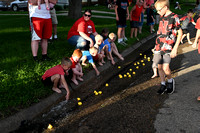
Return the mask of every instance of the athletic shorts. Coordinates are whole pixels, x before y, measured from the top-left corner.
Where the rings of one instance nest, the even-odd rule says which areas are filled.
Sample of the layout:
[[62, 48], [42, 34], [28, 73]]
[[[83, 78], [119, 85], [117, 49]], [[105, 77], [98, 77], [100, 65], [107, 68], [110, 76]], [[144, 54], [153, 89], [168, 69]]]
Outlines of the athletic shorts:
[[119, 21], [116, 21], [117, 27], [119, 28], [123, 28], [127, 27], [126, 22], [126, 18], [125, 17], [123, 18], [119, 18]]
[[156, 53], [155, 55], [154, 53], [154, 57], [153, 62], [156, 64], [170, 64], [171, 60], [170, 54], [166, 54], [162, 55], [160, 53]]
[[42, 83], [46, 86], [53, 86], [53, 82], [51, 81], [51, 77], [46, 78], [45, 80], [41, 79]]
[[55, 9], [54, 7], [51, 11], [50, 9], [51, 20], [52, 18], [52, 24], [58, 24], [58, 22]]
[[183, 33], [183, 34], [187, 34], [188, 32], [188, 30], [186, 29], [182, 29]]
[[34, 40], [49, 39], [51, 37], [52, 33], [52, 23], [51, 18], [47, 19], [33, 17], [31, 18], [31, 22], [30, 26], [31, 25], [32, 41]]
[[97, 62], [98, 60], [98, 53], [96, 56], [92, 56], [94, 61]]
[[139, 26], [139, 21], [130, 21], [130, 27], [133, 28], [138, 28]]

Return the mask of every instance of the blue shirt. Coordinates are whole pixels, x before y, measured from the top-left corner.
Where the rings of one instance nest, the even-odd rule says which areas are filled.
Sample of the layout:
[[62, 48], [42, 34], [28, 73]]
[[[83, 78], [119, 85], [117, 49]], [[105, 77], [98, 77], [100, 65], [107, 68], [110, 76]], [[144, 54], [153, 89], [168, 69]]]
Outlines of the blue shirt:
[[88, 61], [90, 62], [88, 63], [94, 63], [92, 55], [88, 52], [90, 51], [82, 51], [82, 53], [83, 55], [81, 56], [86, 56]]
[[108, 40], [107, 38], [103, 43], [99, 46], [100, 50], [106, 45], [108, 45], [108, 52], [112, 51], [111, 50], [111, 45], [109, 41]]

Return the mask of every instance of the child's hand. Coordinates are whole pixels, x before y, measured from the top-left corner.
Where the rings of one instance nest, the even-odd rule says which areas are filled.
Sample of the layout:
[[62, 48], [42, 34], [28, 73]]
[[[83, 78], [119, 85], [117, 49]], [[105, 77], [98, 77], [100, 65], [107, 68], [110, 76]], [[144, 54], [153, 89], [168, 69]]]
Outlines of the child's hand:
[[70, 94], [70, 92], [67, 92], [67, 95], [65, 96], [66, 100], [69, 100]]

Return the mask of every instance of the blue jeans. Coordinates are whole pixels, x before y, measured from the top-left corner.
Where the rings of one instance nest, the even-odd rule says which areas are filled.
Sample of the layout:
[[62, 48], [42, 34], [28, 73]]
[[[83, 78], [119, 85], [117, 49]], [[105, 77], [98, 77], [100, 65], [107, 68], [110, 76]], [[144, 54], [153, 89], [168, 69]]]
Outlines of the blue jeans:
[[[72, 37], [68, 39], [68, 42], [72, 45], [76, 46], [77, 49], [85, 50], [89, 50], [90, 45], [89, 47], [90, 43], [90, 42], [86, 40], [82, 37], [78, 35], [76, 35], [72, 36]], [[90, 37], [93, 41], [95, 45], [95, 39], [94, 35], [90, 35]]]

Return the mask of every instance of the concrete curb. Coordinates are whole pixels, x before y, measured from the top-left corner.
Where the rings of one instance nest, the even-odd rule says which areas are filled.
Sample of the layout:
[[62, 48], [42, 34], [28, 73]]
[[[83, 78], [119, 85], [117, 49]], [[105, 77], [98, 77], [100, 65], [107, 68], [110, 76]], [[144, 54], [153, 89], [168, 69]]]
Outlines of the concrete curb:
[[[40, 103], [34, 104], [34, 105], [15, 114], [14, 115], [2, 120], [0, 120], [0, 133], [4, 133], [12, 131], [17, 129], [20, 125], [22, 121], [27, 120], [31, 120], [39, 115], [43, 113], [51, 107], [62, 100], [63, 99], [64, 99], [66, 92], [62, 93], [63, 94], [54, 93], [50, 96], [45, 99], [43, 99]], [[84, 74], [84, 82], [80, 83], [79, 86], [75, 86], [74, 84], [71, 84], [73, 90], [80, 90], [85, 92], [84, 88], [90, 85], [94, 86], [93, 88], [95, 89], [101, 86], [102, 85], [114, 75], [118, 73], [119, 73], [120, 70], [118, 69], [114, 70], [113, 68], [123, 64], [127, 62], [124, 61], [122, 62], [115, 57], [114, 59], [116, 63], [116, 65], [111, 65], [111, 63], [107, 61], [105, 65], [103, 67], [99, 66], [98, 65], [98, 70], [101, 72], [100, 76], [96, 77], [95, 75], [95, 71], [93, 70], [89, 71], [85, 76]], [[139, 42], [128, 48], [121, 53], [122, 54], [124, 58], [131, 55], [131, 53], [136, 52], [138, 52], [136, 50], [141, 47], [144, 46], [144, 49], [148, 50], [148, 49], [152, 47], [147, 43], [157, 35], [155, 33], [145, 38]], [[137, 58], [137, 56], [132, 57], [134, 58], [131, 59], [134, 60], [139, 57], [139, 53]], [[143, 45], [145, 43], [148, 45]], [[93, 84], [90, 83], [93, 82]], [[85, 94], [84, 92], [83, 96]]]

